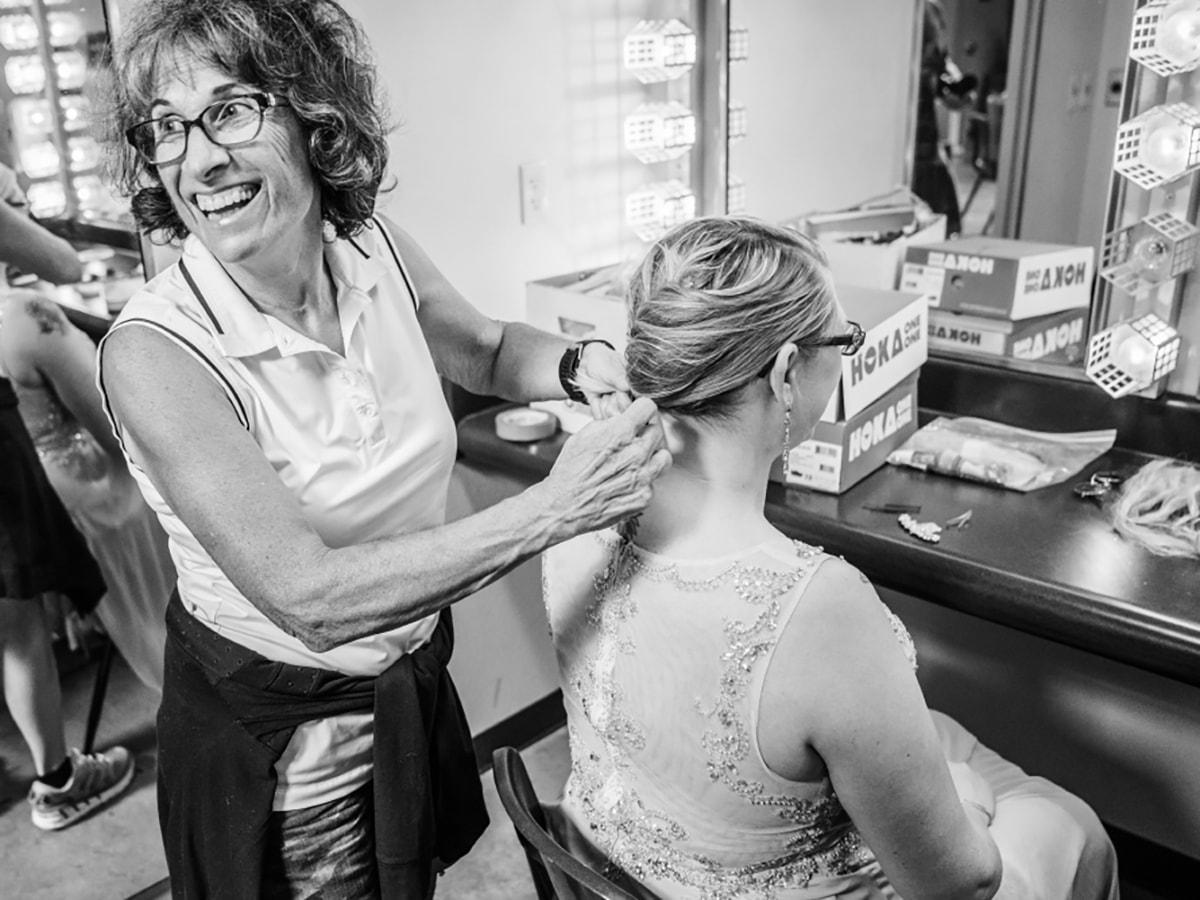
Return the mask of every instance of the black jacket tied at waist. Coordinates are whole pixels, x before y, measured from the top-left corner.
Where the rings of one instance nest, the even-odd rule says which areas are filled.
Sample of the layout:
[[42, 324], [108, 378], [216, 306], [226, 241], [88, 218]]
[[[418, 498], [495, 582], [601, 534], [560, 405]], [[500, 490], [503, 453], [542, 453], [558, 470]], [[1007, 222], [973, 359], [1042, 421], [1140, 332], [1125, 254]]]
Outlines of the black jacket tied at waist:
[[469, 728], [446, 667], [454, 644], [450, 610], [444, 610], [428, 644], [402, 657], [375, 679], [271, 661], [217, 633], [187, 613], [176, 594], [168, 605], [164, 695], [158, 718], [160, 816], [173, 896], [185, 898], [257, 898], [276, 783], [275, 765], [297, 727], [305, 721], [374, 709], [373, 765], [376, 855], [383, 898], [401, 900], [426, 897], [435, 859], [446, 865], [465, 855], [488, 823]]

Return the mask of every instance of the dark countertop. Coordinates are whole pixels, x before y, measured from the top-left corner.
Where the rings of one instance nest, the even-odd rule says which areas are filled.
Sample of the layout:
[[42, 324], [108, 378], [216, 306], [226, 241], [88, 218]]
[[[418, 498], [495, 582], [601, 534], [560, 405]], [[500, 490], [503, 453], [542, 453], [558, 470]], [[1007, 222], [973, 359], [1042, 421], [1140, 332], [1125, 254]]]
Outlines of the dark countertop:
[[[1074, 497], [1070, 486], [1098, 470], [1134, 471], [1150, 457], [1117, 447], [1066, 483], [1024, 494], [886, 465], [839, 497], [772, 483], [767, 493], [767, 517], [787, 534], [845, 557], [876, 584], [1193, 685], [1200, 685], [1200, 560], [1155, 557], [1113, 533], [1098, 505]], [[467, 461], [536, 480], [548, 473], [565, 436], [527, 445], [506, 443], [495, 436], [493, 409], [468, 415], [459, 424], [459, 449]], [[973, 514], [968, 528], [946, 528], [938, 545], [923, 544], [899, 529], [895, 515], [868, 511], [862, 507], [906, 502], [923, 506], [917, 519], [942, 521], [970, 509]]]

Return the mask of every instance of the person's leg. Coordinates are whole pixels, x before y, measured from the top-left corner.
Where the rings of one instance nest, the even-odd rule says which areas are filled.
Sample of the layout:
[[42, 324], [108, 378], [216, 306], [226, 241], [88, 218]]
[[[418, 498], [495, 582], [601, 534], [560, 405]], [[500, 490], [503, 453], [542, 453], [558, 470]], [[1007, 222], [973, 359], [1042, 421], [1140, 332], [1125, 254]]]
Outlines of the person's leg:
[[1000, 851], [1005, 869], [997, 900], [1114, 900], [1118, 895], [1117, 861], [1114, 849], [1097, 815], [1082, 799], [1040, 776], [1031, 776], [981, 743], [954, 720], [935, 712], [934, 717], [948, 760], [966, 762], [988, 782], [995, 796], [995, 815], [989, 831]]
[[33, 758], [35, 770], [39, 776], [55, 769], [65, 761], [67, 754], [64, 734], [60, 683], [48, 629], [41, 603], [33, 600], [0, 599], [0, 671], [6, 704]]
[[268, 849], [264, 862], [261, 896], [270, 900], [321, 898], [325, 900], [370, 900], [379, 896], [378, 875], [375, 862], [372, 784], [368, 783], [347, 796], [310, 808], [272, 813], [269, 826]]
[[126, 789], [135, 773], [132, 759], [125, 749], [117, 746], [103, 753], [84, 755], [66, 748], [59, 676], [41, 602], [0, 598], [0, 671], [6, 704], [33, 757], [37, 777], [29, 791], [32, 824], [44, 830], [58, 830], [71, 825]]

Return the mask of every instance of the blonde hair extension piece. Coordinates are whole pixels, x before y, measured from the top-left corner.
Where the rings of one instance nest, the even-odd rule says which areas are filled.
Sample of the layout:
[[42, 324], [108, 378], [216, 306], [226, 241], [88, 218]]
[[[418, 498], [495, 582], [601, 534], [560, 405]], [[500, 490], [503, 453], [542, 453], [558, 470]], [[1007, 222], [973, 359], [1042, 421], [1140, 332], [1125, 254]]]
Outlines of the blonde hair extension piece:
[[1111, 506], [1110, 513], [1115, 530], [1125, 538], [1135, 541], [1156, 555], [1171, 556], [1200, 556], [1200, 468], [1189, 463], [1162, 458], [1146, 464], [1125, 482], [1117, 499]]

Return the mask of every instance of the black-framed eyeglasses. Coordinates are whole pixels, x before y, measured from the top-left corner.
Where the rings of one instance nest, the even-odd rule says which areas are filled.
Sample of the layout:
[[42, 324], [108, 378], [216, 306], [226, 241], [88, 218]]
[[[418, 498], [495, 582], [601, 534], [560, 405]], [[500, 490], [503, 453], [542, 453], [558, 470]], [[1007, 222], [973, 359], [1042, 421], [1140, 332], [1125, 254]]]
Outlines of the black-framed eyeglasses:
[[853, 356], [860, 350], [865, 340], [865, 331], [858, 323], [851, 321], [846, 322], [850, 331], [844, 334], [794, 343], [798, 346], [816, 347], [833, 346], [840, 347], [843, 356]]
[[155, 166], [167, 165], [182, 159], [186, 152], [188, 136], [192, 127], [198, 125], [212, 143], [222, 147], [234, 147], [254, 140], [261, 130], [265, 114], [268, 109], [289, 105], [285, 99], [271, 93], [250, 93], [221, 100], [206, 107], [197, 118], [189, 120], [177, 115], [171, 114], [141, 122], [130, 127], [125, 133], [126, 138], [146, 162]]
[[[793, 342], [798, 347], [820, 347], [833, 346], [840, 347], [843, 356], [852, 356], [858, 353], [864, 343], [866, 334], [863, 328], [857, 322], [847, 321], [848, 331], [844, 334]], [[759, 373], [759, 377], [764, 377], [770, 372], [774, 359], [765, 365]]]

